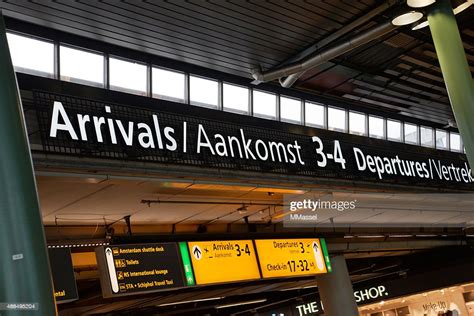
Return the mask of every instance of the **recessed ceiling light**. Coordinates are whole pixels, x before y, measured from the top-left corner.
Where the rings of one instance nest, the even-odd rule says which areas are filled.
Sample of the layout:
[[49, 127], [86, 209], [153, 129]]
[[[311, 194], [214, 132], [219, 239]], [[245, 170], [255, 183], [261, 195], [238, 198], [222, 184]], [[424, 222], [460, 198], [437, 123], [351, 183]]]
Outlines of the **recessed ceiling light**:
[[396, 17], [392, 20], [392, 24], [397, 26], [401, 26], [410, 24], [415, 22], [419, 20], [423, 17], [423, 13], [415, 11], [411, 11], [400, 15]]
[[436, 1], [434, 0], [408, 0], [407, 2], [408, 6], [416, 8], [419, 8], [428, 6], [434, 3]]

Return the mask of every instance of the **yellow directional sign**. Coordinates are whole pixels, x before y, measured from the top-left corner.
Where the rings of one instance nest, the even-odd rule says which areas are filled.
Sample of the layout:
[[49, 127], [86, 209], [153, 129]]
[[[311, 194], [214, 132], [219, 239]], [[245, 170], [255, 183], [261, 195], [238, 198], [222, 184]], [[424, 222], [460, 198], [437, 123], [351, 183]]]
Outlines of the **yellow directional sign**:
[[188, 246], [191, 258], [197, 285], [247, 280], [259, 279], [260, 275], [257, 261], [253, 244], [251, 240], [234, 240], [230, 241], [214, 241], [188, 242]]
[[258, 254], [263, 278], [300, 276], [327, 273], [323, 251], [319, 239], [272, 239], [268, 240], [255, 240], [256, 247]]

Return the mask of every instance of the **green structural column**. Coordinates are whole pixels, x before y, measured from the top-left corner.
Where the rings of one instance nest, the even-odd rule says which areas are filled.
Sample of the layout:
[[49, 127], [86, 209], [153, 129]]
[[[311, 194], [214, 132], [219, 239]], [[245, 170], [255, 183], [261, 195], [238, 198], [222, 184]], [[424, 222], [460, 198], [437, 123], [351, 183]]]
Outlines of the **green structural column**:
[[354, 295], [350, 276], [347, 268], [346, 261], [343, 255], [338, 255], [331, 258], [332, 271], [329, 273], [316, 276], [316, 280], [324, 311], [324, 315], [329, 316], [358, 316], [359, 314]]
[[470, 166], [474, 168], [474, 87], [471, 74], [456, 21], [451, 4], [450, 0], [438, 0], [433, 6], [429, 8], [428, 19], [431, 32], [441, 69], [447, 89], [452, 109], [456, 119], [457, 124], [463, 139]]
[[[24, 117], [15, 75], [9, 51], [3, 17], [0, 12], [0, 309], [0, 315], [31, 315], [52, 316], [57, 314], [41, 215]], [[37, 303], [37, 311], [24, 311], [4, 310], [7, 306], [3, 303]]]

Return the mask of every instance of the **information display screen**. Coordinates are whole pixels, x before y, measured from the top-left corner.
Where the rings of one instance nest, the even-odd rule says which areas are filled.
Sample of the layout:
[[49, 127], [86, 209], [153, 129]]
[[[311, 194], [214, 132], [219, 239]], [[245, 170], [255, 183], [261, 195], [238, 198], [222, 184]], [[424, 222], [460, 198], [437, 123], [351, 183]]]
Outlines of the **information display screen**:
[[326, 259], [323, 251], [321, 239], [314, 239], [275, 239], [255, 240], [256, 249], [258, 253], [260, 266], [263, 278], [290, 277], [312, 275], [329, 272], [325, 261]]
[[324, 239], [305, 239], [226, 240], [210, 241], [171, 242], [165, 243], [118, 245], [112, 245], [96, 248], [96, 254], [100, 277], [102, 290], [104, 298], [119, 296], [153, 292], [191, 286], [257, 280], [264, 278], [291, 277], [305, 276], [331, 272], [331, 268]]
[[252, 240], [234, 240], [230, 241], [210, 241], [188, 242], [188, 246], [194, 271], [195, 278], [197, 285], [238, 281], [260, 279], [260, 274], [254, 247]]
[[185, 260], [181, 258], [181, 253], [177, 243], [157, 243], [153, 244], [108, 246], [97, 248], [96, 252], [99, 268], [101, 272], [101, 281], [103, 296], [108, 297], [123, 295], [152, 292], [162, 290], [182, 287], [195, 284], [192, 275], [192, 271], [184, 271], [191, 269], [187, 265], [183, 266]]

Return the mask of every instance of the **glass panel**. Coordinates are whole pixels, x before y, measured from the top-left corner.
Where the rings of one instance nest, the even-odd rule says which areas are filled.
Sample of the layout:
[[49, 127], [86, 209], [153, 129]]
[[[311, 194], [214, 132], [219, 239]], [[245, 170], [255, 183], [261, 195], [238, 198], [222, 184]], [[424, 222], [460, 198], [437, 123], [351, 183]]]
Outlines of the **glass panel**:
[[152, 68], [152, 89], [153, 97], [172, 101], [181, 102], [185, 102], [185, 80], [186, 78], [184, 73], [176, 72], [158, 68]]
[[405, 139], [405, 143], [414, 144], [418, 144], [418, 126], [413, 124], [407, 123], [404, 124]]
[[461, 139], [460, 134], [453, 132], [451, 132], [450, 135], [450, 147], [452, 151], [462, 152], [460, 151], [462, 150], [461, 143]]
[[385, 130], [384, 121], [386, 121], [382, 118], [373, 116], [369, 116], [369, 135], [370, 137], [379, 138], [385, 138]]
[[255, 90], [253, 92], [253, 112], [254, 116], [276, 119], [276, 103], [277, 99], [275, 94], [267, 93]]
[[194, 105], [217, 108], [218, 106], [218, 95], [219, 91], [218, 82], [214, 80], [205, 79], [200, 77], [190, 76], [190, 104]]
[[402, 141], [402, 125], [400, 121], [388, 120], [387, 121], [387, 136], [389, 140], [398, 141]]
[[421, 126], [420, 129], [420, 133], [421, 145], [427, 147], [434, 147], [434, 133], [433, 129], [429, 127]]
[[290, 98], [284, 97], [280, 97], [280, 115], [281, 121], [291, 122], [301, 124], [301, 116], [302, 110], [301, 108], [302, 104], [301, 100]]
[[224, 110], [232, 111], [242, 113], [249, 113], [249, 89], [229, 84], [223, 83], [223, 102]]
[[448, 135], [447, 131], [437, 129], [436, 132], [436, 148], [441, 149], [448, 149]]
[[362, 135], [367, 135], [367, 119], [366, 115], [362, 113], [350, 112], [349, 113], [349, 131], [351, 134]]
[[328, 129], [333, 130], [345, 132], [347, 131], [347, 123], [346, 112], [345, 110], [329, 107], [328, 108]]
[[60, 46], [60, 76], [61, 80], [69, 81], [84, 84], [89, 84], [104, 87], [104, 56], [101, 54], [89, 52], [83, 50], [62, 46]]
[[10, 33], [7, 33], [7, 38], [13, 65], [14, 65], [15, 71], [37, 75], [50, 77], [54, 77], [54, 44], [52, 43]]
[[307, 102], [305, 102], [305, 121], [306, 125], [310, 126], [314, 126], [324, 128], [326, 124], [325, 123], [325, 109], [324, 105]]
[[110, 88], [114, 90], [143, 95], [146, 95], [147, 89], [147, 66], [142, 64], [137, 63], [110, 57], [109, 62]]

